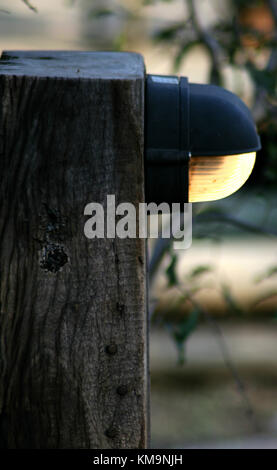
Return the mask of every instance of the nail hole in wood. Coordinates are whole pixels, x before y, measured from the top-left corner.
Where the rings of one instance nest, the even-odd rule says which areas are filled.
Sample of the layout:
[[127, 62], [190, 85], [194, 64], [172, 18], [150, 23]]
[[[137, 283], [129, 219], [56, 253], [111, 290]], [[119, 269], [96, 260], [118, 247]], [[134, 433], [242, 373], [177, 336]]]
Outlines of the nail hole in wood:
[[117, 393], [121, 396], [123, 396], [127, 394], [128, 393], [128, 389], [126, 385], [121, 385], [117, 387]]
[[113, 427], [112, 427], [108, 429], [107, 429], [105, 433], [108, 438], [115, 438], [117, 434], [117, 429]]
[[111, 355], [115, 355], [116, 354], [118, 349], [117, 350], [117, 345], [115, 344], [109, 344], [111, 345], [107, 345], [105, 349], [107, 354]]

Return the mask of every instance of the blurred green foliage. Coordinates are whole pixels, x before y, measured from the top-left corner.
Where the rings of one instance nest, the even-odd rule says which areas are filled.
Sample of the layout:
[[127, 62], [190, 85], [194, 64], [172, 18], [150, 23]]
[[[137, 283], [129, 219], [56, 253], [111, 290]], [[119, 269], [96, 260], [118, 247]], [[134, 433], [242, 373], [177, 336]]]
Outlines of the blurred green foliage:
[[[107, 50], [128, 50], [131, 44], [134, 49], [137, 41], [138, 45], [145, 33], [154, 43], [167, 46], [174, 46], [174, 53], [172, 57], [172, 73], [178, 73], [187, 55], [196, 47], [201, 46], [206, 52], [210, 62], [208, 82], [228, 87], [225, 71], [226, 65], [231, 66], [236, 73], [241, 72], [247, 73], [253, 85], [252, 112], [261, 136], [263, 148], [258, 157], [253, 176], [247, 185], [264, 185], [275, 188], [277, 181], [277, 21], [277, 0], [223, 0], [221, 7], [229, 11], [223, 15], [218, 14], [212, 23], [207, 23], [201, 9], [201, 3], [196, 0], [183, 0], [183, 15], [176, 19], [174, 12], [175, 4], [180, 4], [180, 0], [134, 0], [130, 2], [123, 0], [77, 0], [83, 9], [89, 27], [85, 27], [88, 43], [94, 46], [94, 42], [99, 35], [103, 36], [98, 46]], [[159, 5], [163, 7], [169, 3], [168, 20], [157, 20]], [[151, 7], [155, 8], [155, 27], [150, 26], [152, 19], [147, 16]], [[209, 7], [215, 11], [219, 6], [219, 0], [210, 0]], [[239, 95], [241, 91], [238, 84], [238, 89], [234, 91]]]
[[[263, 149], [259, 156], [255, 172], [255, 183], [276, 187], [277, 179], [277, 44], [277, 0], [230, 0], [229, 4], [230, 14], [211, 26], [205, 27], [201, 12], [197, 8], [197, 0], [184, 0], [189, 14], [188, 18], [165, 27], [155, 33], [154, 38], [157, 41], [177, 44], [177, 51], [173, 61], [174, 70], [177, 72], [184, 58], [193, 47], [200, 44], [205, 48], [210, 58], [210, 65], [209, 82], [224, 86], [224, 67], [227, 63], [239, 70], [246, 70], [254, 85], [254, 93], [252, 105], [252, 111], [262, 139]], [[265, 57], [263, 64], [258, 60], [261, 56]]]

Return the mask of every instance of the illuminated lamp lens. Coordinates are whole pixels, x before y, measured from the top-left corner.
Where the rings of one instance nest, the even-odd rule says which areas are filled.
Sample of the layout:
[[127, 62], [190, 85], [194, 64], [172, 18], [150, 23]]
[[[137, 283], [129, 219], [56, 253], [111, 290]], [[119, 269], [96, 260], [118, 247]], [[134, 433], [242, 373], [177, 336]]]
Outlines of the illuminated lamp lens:
[[252, 171], [255, 162], [256, 152], [226, 156], [204, 156], [206, 157], [197, 156], [191, 157], [189, 165], [189, 202], [199, 202], [212, 201], [224, 198], [234, 193], [246, 182]]

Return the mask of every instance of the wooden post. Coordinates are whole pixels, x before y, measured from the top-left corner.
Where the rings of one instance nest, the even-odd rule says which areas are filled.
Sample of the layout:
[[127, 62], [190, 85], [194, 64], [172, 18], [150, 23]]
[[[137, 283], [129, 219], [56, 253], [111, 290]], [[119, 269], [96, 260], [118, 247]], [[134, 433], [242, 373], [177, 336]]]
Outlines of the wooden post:
[[145, 241], [141, 239], [87, 239], [84, 234], [84, 207], [91, 202], [105, 203], [107, 194], [115, 194], [116, 202], [132, 202], [137, 207], [144, 197], [143, 138], [144, 110], [144, 64], [140, 55], [125, 53], [47, 52], [4, 52], [0, 61], [0, 269], [1, 306], [0, 327], [0, 437], [3, 448], [144, 448], [147, 444], [147, 354]]

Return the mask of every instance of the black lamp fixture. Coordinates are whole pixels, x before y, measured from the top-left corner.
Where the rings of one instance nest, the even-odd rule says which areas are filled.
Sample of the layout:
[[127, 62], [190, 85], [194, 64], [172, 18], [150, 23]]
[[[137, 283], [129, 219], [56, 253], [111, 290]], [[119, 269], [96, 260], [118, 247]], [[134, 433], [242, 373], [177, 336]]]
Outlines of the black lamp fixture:
[[256, 153], [261, 147], [260, 140], [251, 113], [245, 104], [234, 94], [218, 86], [210, 85], [190, 84], [186, 78], [170, 76], [147, 75], [146, 87], [146, 202], [166, 202], [170, 204], [174, 202], [185, 203], [217, 200], [228, 196], [236, 191], [245, 183], [252, 171], [255, 161]]

